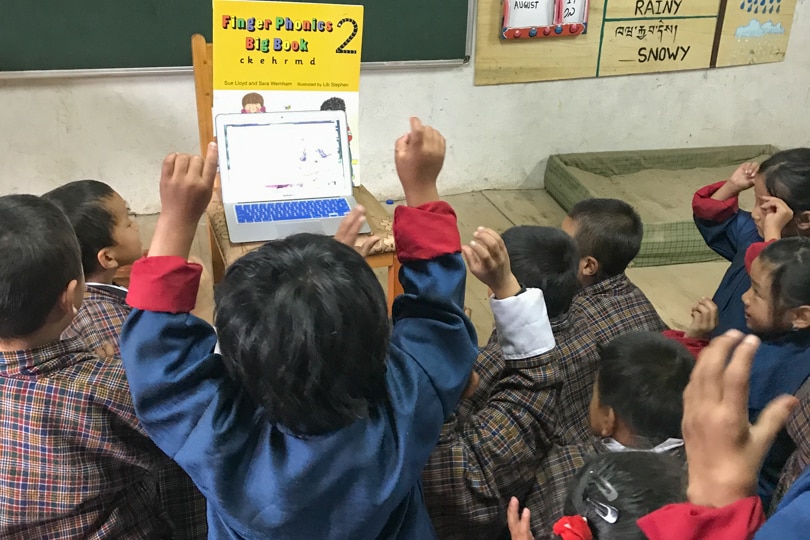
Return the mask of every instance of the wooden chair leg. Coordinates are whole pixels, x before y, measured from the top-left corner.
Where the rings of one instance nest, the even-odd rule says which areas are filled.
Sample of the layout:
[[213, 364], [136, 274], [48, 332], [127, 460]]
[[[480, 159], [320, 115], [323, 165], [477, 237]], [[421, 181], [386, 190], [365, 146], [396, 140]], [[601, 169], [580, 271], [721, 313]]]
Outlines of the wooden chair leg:
[[210, 243], [211, 259], [213, 279], [213, 284], [218, 284], [223, 279], [225, 271], [225, 264], [220, 249], [219, 244], [210, 221], [207, 224]]

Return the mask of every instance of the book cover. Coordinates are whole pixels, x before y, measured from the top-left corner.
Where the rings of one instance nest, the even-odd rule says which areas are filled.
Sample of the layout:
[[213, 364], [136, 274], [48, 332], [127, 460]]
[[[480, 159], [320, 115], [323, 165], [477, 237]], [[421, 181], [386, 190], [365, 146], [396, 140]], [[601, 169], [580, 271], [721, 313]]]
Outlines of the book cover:
[[354, 181], [358, 183], [360, 159], [359, 108], [359, 85], [364, 6], [286, 2], [228, 0], [213, 0], [213, 114], [285, 111], [342, 110], [346, 111]]

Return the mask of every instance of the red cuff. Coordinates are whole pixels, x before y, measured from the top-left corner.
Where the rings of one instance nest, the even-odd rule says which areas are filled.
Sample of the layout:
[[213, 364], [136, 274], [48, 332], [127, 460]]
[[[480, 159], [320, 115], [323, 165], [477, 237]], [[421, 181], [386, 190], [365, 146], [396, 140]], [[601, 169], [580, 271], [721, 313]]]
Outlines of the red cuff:
[[447, 202], [437, 201], [424, 204], [414, 208], [402, 206], [396, 208], [393, 229], [398, 259], [403, 262], [433, 259], [440, 256], [460, 252], [461, 245], [455, 212]]
[[725, 184], [725, 180], [702, 188], [697, 191], [693, 197], [692, 205], [693, 213], [697, 218], [715, 222], [722, 222], [732, 217], [739, 209], [737, 196], [721, 201], [710, 198], [719, 188]]
[[134, 263], [131, 274], [129, 291], [127, 297], [127, 303], [134, 308], [147, 311], [174, 313], [187, 313], [194, 309], [202, 271], [202, 266], [195, 263], [190, 263], [180, 257], [168, 256], [158, 256], [142, 258]]
[[722, 508], [708, 508], [686, 503], [669, 505], [637, 520], [637, 524], [650, 540], [702, 540], [706, 539], [717, 540], [742, 540], [751, 539], [764, 522], [765, 517], [759, 497], [749, 497]]
[[744, 257], [746, 270], [750, 275], [751, 266], [755, 260], [768, 245], [776, 241], [777, 240], [770, 240], [768, 241], [760, 242], [756, 242], [750, 245], [746, 251], [745, 258]]
[[695, 358], [697, 358], [700, 352], [709, 344], [709, 340], [687, 337], [683, 331], [673, 330], [667, 330], [662, 333], [667, 338], [672, 339], [684, 345]]

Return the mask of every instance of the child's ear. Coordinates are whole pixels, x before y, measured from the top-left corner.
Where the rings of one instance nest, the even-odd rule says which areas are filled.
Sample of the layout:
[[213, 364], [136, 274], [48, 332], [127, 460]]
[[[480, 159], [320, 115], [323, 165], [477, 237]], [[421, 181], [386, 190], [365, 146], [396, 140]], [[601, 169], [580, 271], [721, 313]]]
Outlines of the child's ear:
[[792, 309], [790, 317], [791, 319], [791, 325], [794, 330], [804, 330], [810, 328], [810, 306], [806, 305]]
[[602, 438], [612, 437], [616, 430], [617, 424], [617, 418], [614, 409], [609, 406], [599, 406], [599, 418], [596, 426], [599, 432], [598, 435]]
[[114, 249], [110, 247], [107, 247], [100, 250], [97, 255], [97, 259], [100, 266], [105, 270], [117, 269], [120, 266], [115, 256]]
[[82, 304], [84, 292], [84, 285], [77, 280], [71, 280], [63, 291], [59, 298], [59, 302], [58, 307], [63, 314], [70, 314], [71, 316], [75, 316]]
[[803, 211], [796, 214], [794, 218], [797, 227], [802, 234], [806, 234], [810, 233], [810, 211]]
[[586, 256], [581, 259], [581, 273], [585, 276], [593, 277], [597, 275], [599, 270], [599, 263], [594, 257], [590, 256]]

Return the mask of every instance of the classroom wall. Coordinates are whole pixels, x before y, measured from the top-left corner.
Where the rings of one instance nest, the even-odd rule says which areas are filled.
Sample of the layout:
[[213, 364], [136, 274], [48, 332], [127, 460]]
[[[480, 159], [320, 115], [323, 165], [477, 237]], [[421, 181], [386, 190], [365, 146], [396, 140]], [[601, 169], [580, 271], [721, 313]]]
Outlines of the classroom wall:
[[[546, 157], [553, 153], [769, 143], [785, 147], [810, 145], [807, 117], [810, 106], [810, 20], [806, 0], [799, 0], [787, 57], [784, 63], [693, 72], [485, 87], [472, 86], [473, 66], [452, 69], [363, 71], [361, 84], [362, 182], [381, 199], [397, 197], [400, 193], [393, 166], [393, 141], [407, 129], [407, 116], [415, 114], [439, 128], [448, 139], [448, 155], [440, 186], [444, 193], [497, 188], [541, 187]], [[181, 75], [51, 79], [0, 79], [0, 192], [42, 192], [72, 179], [95, 178], [109, 182], [130, 201], [133, 211], [151, 214], [159, 209], [158, 176], [162, 156], [171, 151], [195, 152], [198, 148], [193, 79], [191, 74]]]

